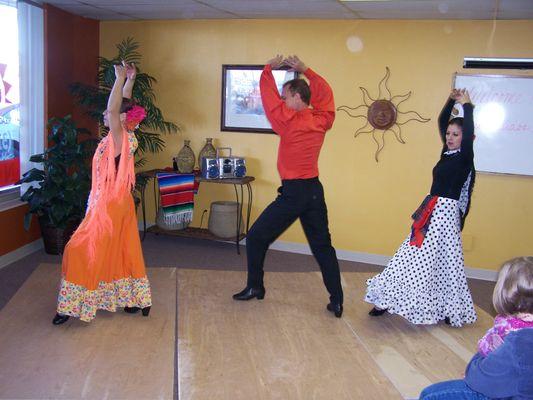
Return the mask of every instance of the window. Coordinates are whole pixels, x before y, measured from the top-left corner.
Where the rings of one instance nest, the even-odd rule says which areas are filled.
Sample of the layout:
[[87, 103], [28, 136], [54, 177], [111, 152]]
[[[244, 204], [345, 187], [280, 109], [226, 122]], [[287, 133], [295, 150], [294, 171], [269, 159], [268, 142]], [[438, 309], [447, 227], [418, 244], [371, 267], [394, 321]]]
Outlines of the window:
[[17, 9], [11, 6], [0, 4], [0, 39], [2, 43], [0, 50], [0, 189], [10, 189], [20, 178], [20, 161], [19, 154], [20, 132], [20, 115], [19, 108], [20, 104], [19, 85], [19, 61]]
[[42, 152], [44, 145], [44, 96], [43, 11], [37, 3], [8, 0], [0, 0], [0, 167], [0, 210], [20, 205], [21, 187], [16, 184], [22, 174], [34, 167], [28, 161], [31, 154]]

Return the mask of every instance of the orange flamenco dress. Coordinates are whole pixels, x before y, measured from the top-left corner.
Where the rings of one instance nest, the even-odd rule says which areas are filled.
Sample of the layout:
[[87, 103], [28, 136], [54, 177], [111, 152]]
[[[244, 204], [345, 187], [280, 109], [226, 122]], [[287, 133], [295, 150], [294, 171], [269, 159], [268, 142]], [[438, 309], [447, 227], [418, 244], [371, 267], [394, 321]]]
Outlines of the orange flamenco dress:
[[131, 193], [135, 180], [133, 155], [137, 146], [137, 141], [133, 133], [123, 130], [121, 153], [118, 169], [115, 165], [114, 144], [111, 133], [101, 140], [94, 156], [92, 166], [92, 184], [86, 216], [65, 247], [62, 265], [62, 277], [58, 297], [57, 313], [77, 317], [89, 323], [95, 316], [98, 309], [115, 312], [118, 307], [138, 307], [143, 308], [151, 306], [151, 291], [145, 268], [138, 230], [133, 198]]

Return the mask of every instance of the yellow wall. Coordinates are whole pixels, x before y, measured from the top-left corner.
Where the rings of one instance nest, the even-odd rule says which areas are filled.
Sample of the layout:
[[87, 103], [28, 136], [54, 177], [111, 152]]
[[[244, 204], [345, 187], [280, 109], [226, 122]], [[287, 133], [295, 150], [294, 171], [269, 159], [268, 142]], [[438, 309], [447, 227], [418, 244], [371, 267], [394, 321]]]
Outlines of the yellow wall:
[[[388, 66], [391, 70], [389, 85], [393, 95], [414, 91], [411, 99], [402, 104], [401, 110], [415, 110], [432, 120], [426, 124], [411, 122], [404, 126], [405, 145], [399, 144], [389, 132], [378, 164], [373, 159], [375, 145], [368, 133], [355, 139], [352, 134], [363, 123], [338, 112], [334, 126], [327, 135], [320, 159], [320, 175], [326, 191], [330, 224], [334, 245], [339, 249], [391, 256], [409, 231], [410, 215], [430, 189], [432, 168], [438, 159], [441, 146], [436, 127], [436, 118], [451, 87], [452, 73], [461, 71], [463, 56], [488, 56], [531, 57], [533, 52], [533, 21], [500, 21], [494, 26], [491, 21], [423, 21], [261, 20], [203, 21], [103, 22], [100, 33], [101, 55], [115, 55], [114, 45], [129, 35], [141, 42], [142, 69], [157, 77], [156, 91], [158, 104], [168, 119], [179, 122], [183, 133], [166, 137], [167, 149], [153, 158], [147, 167], [171, 166], [171, 156], [176, 155], [185, 139], [190, 139], [197, 155], [206, 137], [214, 137], [217, 146], [231, 146], [235, 154], [246, 156], [249, 173], [255, 176], [253, 220], [274, 197], [279, 181], [276, 169], [277, 136], [273, 135], [220, 132], [221, 64], [261, 64], [276, 54], [296, 54], [328, 80], [334, 91], [337, 105], [357, 106], [363, 102], [358, 86], [368, 88], [372, 96], [377, 96], [377, 86]], [[476, 268], [495, 269], [507, 258], [533, 253], [533, 178], [478, 174], [471, 212], [464, 231], [466, 264]], [[195, 206], [194, 225], [199, 226], [201, 212], [212, 200], [231, 199], [233, 188], [203, 184]], [[299, 224], [294, 224], [279, 240], [304, 243], [305, 239]], [[363, 49], [357, 53], [349, 51], [345, 41], [354, 34], [362, 40]], [[153, 198], [149, 196], [149, 215], [153, 215]], [[470, 71], [488, 73], [495, 71]]]

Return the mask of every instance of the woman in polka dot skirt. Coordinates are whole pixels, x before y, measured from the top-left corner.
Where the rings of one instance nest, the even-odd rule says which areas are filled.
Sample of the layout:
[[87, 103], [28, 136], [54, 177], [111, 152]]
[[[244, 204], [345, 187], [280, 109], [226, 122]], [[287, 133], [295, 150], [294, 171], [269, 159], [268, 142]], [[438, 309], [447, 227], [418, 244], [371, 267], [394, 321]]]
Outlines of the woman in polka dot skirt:
[[[435, 324], [442, 320], [456, 327], [476, 321], [476, 315], [465, 275], [461, 231], [468, 213], [475, 175], [473, 145], [474, 135], [473, 106], [467, 91], [454, 89], [439, 117], [439, 129], [443, 144], [441, 156], [433, 171], [433, 181], [430, 193], [413, 215], [413, 222], [411, 233], [399, 248], [382, 273], [368, 280], [365, 301], [375, 304], [369, 315], [378, 316], [387, 312], [400, 315], [415, 324]], [[456, 102], [462, 105], [464, 116], [450, 119]]]

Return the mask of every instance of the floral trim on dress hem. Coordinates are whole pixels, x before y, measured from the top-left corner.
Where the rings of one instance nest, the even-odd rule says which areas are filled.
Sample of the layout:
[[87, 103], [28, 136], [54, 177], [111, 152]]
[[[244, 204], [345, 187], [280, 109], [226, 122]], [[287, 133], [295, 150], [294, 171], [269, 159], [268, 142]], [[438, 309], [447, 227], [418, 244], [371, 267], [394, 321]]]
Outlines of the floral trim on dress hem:
[[88, 322], [95, 318], [96, 312], [98, 309], [115, 312], [117, 308], [128, 307], [137, 307], [144, 308], [152, 305], [150, 285], [147, 276], [140, 278], [129, 277], [109, 282], [100, 282], [96, 290], [89, 290], [83, 286], [72, 283], [62, 278], [58, 296], [57, 313], [79, 318], [83, 321]]

